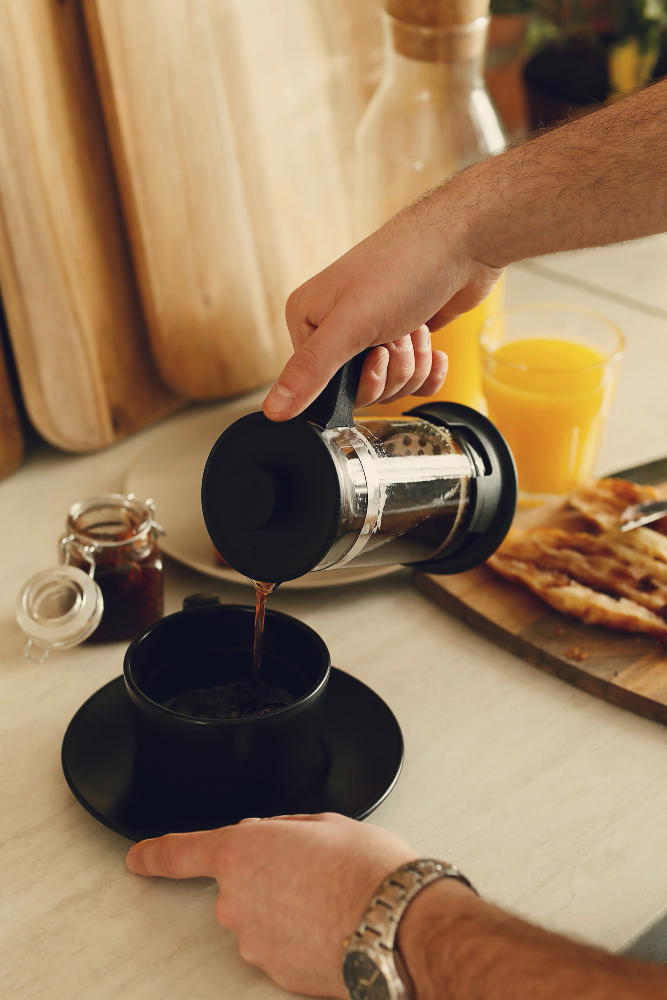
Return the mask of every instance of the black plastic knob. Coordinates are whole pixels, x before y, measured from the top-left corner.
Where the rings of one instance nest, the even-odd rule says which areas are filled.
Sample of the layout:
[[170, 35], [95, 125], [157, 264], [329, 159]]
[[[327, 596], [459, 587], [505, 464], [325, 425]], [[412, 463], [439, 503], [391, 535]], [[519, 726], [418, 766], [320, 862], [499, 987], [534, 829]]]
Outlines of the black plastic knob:
[[261, 413], [253, 413], [232, 424], [216, 441], [207, 460], [202, 482], [202, 508], [206, 526], [214, 546], [229, 565], [251, 579], [272, 582], [281, 582], [299, 577], [315, 568], [330, 549], [338, 530], [341, 492], [336, 466], [320, 430], [307, 420], [299, 418], [282, 423], [271, 422]]

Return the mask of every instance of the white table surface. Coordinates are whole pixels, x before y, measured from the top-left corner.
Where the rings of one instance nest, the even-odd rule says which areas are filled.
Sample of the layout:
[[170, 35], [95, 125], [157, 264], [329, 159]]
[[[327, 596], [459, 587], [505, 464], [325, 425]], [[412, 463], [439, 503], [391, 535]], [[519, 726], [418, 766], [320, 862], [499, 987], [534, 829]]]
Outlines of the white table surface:
[[[383, 580], [345, 588], [278, 593], [272, 605], [304, 619], [326, 639], [335, 663], [373, 687], [396, 712], [406, 743], [405, 767], [396, 788], [371, 819], [408, 839], [419, 852], [455, 860], [489, 898], [547, 926], [616, 950], [666, 906], [667, 754], [665, 729], [571, 688], [501, 650], [416, 592], [406, 571]], [[221, 997], [268, 998], [284, 994], [237, 957], [233, 936], [216, 926], [213, 909], [215, 889], [208, 881], [174, 882], [137, 879], [124, 870], [127, 842], [94, 821], [71, 796], [60, 770], [60, 743], [69, 719], [86, 697], [121, 672], [123, 645], [80, 648], [39, 664], [26, 661], [12, 611], [17, 588], [31, 573], [55, 561], [55, 546], [67, 508], [75, 499], [121, 488], [126, 470], [164, 424], [104, 452], [84, 457], [67, 456], [44, 446], [32, 453], [23, 469], [0, 485], [0, 508], [4, 530], [0, 641], [0, 691], [2, 748], [0, 996], [25, 999], [217, 1000]], [[600, 472], [667, 455], [667, 280], [667, 238], [661, 237], [633, 245], [548, 259], [512, 268], [508, 282], [509, 303], [544, 300], [586, 304], [615, 320], [626, 333], [628, 345], [620, 384], [602, 448]], [[219, 591], [225, 601], [247, 600], [248, 591], [206, 578], [168, 561], [166, 611], [176, 610], [185, 594], [204, 590]]]

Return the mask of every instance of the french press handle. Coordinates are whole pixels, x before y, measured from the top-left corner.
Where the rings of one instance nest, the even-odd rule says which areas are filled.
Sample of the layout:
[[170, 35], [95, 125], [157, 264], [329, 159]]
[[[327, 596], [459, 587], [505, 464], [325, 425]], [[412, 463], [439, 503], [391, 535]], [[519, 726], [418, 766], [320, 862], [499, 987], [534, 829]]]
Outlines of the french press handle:
[[325, 429], [348, 427], [353, 424], [353, 414], [356, 396], [364, 362], [368, 352], [364, 351], [348, 362], [334, 375], [322, 391], [303, 413], [302, 417]]

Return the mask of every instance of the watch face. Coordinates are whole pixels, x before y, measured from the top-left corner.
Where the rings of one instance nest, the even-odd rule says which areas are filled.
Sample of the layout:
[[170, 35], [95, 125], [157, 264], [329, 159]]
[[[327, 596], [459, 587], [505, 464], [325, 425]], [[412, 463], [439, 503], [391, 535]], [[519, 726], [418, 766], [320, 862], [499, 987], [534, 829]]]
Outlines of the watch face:
[[350, 951], [346, 956], [343, 968], [344, 981], [352, 1000], [391, 1000], [391, 994], [386, 979], [376, 963], [366, 954], [360, 951]]

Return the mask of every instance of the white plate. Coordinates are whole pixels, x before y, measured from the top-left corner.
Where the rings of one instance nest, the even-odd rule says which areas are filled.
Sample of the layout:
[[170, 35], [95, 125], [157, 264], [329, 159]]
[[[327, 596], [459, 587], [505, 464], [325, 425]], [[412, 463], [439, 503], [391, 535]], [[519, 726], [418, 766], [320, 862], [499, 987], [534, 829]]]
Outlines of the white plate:
[[[204, 574], [229, 582], [250, 585], [246, 578], [217, 562], [201, 513], [200, 491], [203, 468], [211, 447], [224, 428], [244, 414], [256, 409], [260, 396], [240, 403], [195, 410], [171, 421], [152, 436], [149, 446], [135, 459], [126, 476], [125, 489], [143, 499], [151, 497], [156, 503], [156, 517], [167, 533], [159, 540], [162, 551], [176, 560]], [[369, 567], [321, 571], [284, 583], [282, 587], [309, 589], [360, 582], [380, 577], [395, 571], [398, 566], [373, 566]]]

